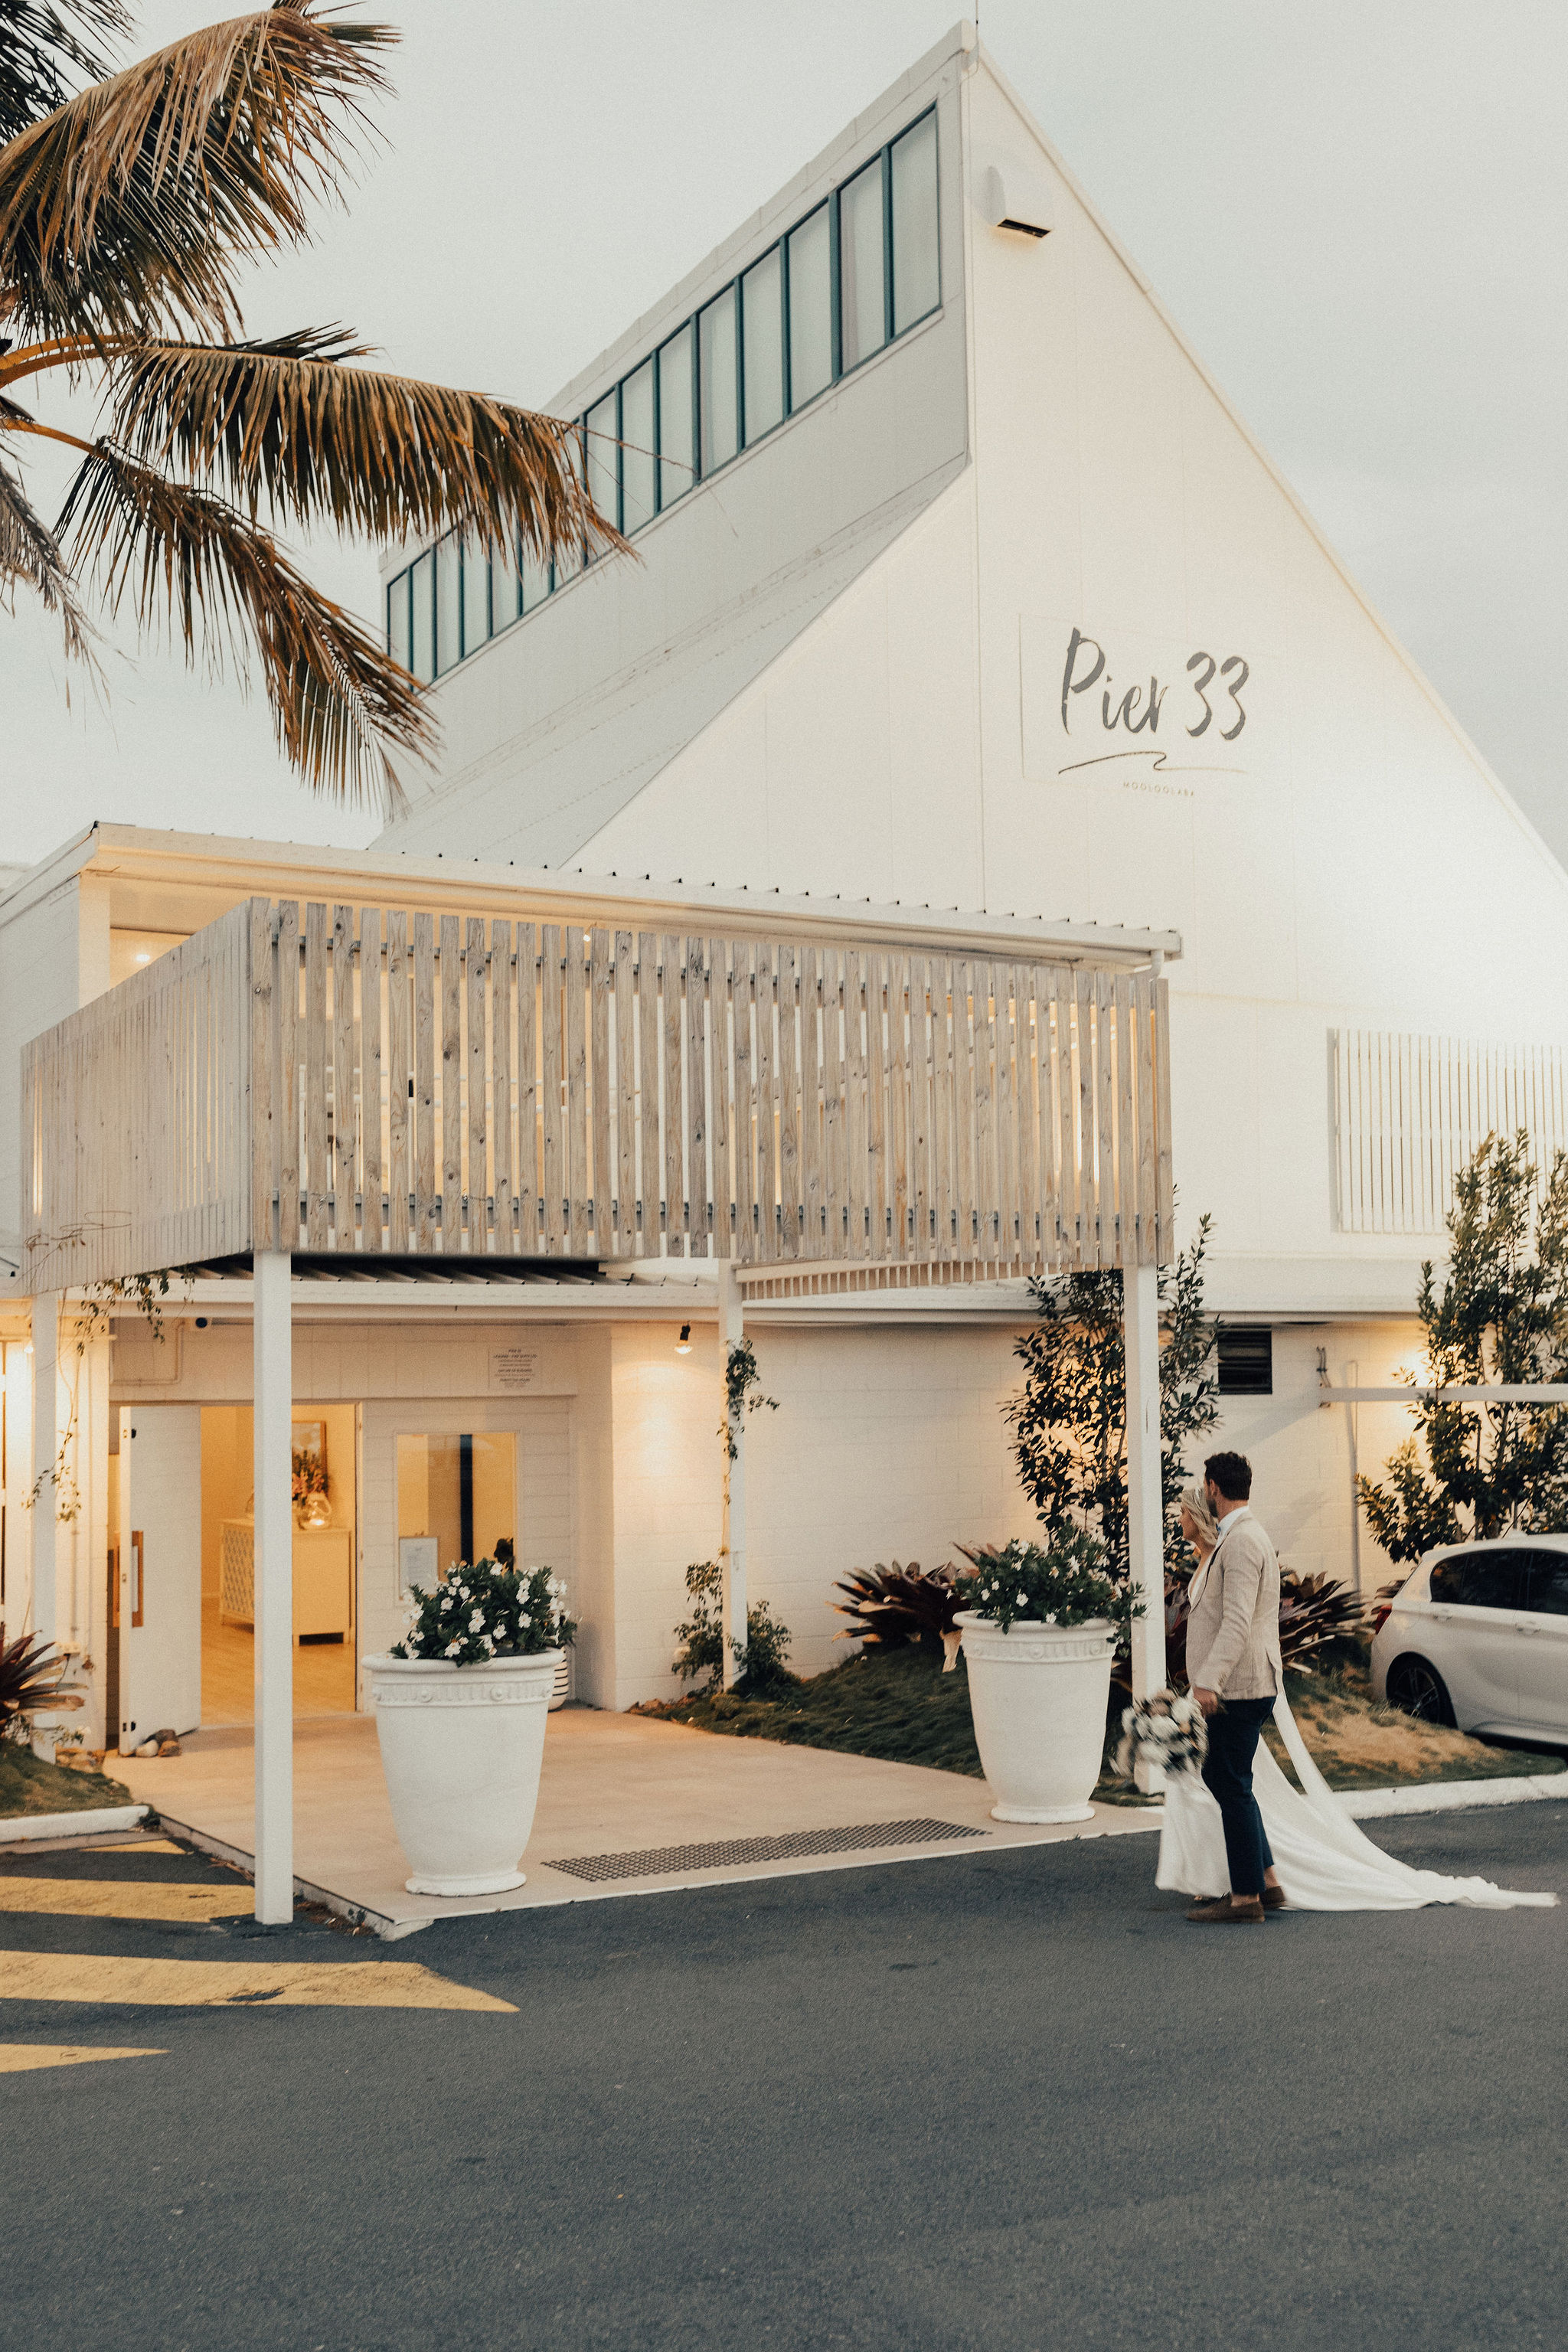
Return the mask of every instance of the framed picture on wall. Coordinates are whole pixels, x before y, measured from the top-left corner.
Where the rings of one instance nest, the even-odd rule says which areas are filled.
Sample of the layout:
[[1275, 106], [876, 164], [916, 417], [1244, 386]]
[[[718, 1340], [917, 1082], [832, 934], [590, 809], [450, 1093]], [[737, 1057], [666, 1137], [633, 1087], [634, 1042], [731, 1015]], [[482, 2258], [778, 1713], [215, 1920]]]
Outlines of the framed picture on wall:
[[325, 1498], [330, 1492], [327, 1470], [327, 1429], [324, 1420], [293, 1422], [290, 1427], [293, 1480], [293, 1497], [297, 1511], [313, 1498]]
[[292, 1450], [297, 1459], [300, 1457], [324, 1474], [327, 1462], [327, 1428], [324, 1421], [317, 1420], [292, 1423]]

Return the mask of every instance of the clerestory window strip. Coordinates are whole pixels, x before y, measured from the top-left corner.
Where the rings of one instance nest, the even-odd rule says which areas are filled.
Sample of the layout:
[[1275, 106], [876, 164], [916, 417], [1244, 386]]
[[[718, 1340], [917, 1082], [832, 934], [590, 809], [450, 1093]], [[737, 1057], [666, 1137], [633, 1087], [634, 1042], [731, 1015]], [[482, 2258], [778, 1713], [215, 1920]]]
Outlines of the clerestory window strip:
[[[599, 508], [628, 538], [941, 308], [937, 122], [933, 105], [882, 147], [626, 373], [576, 421], [578, 459]], [[449, 533], [387, 583], [384, 617], [389, 652], [424, 683], [430, 683], [535, 610], [585, 566], [585, 550], [542, 565], [528, 548], [489, 545]]]

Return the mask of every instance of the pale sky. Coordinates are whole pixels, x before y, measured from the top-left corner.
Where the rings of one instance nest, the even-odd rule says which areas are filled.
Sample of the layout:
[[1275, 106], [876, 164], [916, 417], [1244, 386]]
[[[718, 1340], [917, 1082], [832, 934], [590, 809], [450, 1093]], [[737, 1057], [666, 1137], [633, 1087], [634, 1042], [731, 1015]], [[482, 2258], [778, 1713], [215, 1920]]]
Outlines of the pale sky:
[[[1325, 0], [1310, 9], [1229, 0], [983, 0], [982, 37], [1208, 367], [1283, 470], [1376, 605], [1558, 854], [1568, 859], [1568, 807], [1560, 748], [1568, 732], [1567, 169], [1562, 133], [1568, 16], [1556, 0]], [[321, 215], [312, 248], [257, 277], [247, 311], [250, 332], [344, 320], [379, 347], [388, 366], [540, 404], [950, 28], [953, 0], [394, 0], [362, 11], [401, 25], [395, 95], [378, 113], [387, 144], [366, 166], [345, 213]], [[106, 708], [77, 678], [68, 711], [56, 635], [19, 595], [16, 618], [0, 620], [0, 863], [35, 859], [95, 818], [348, 845], [369, 839], [375, 823], [313, 802], [277, 759], [265, 709], [153, 653], [112, 656]], [[315, 578], [370, 617], [376, 605], [375, 551], [328, 543], [310, 551]], [[224, 12], [189, 0], [150, 0], [140, 14], [147, 48]], [[68, 468], [35, 461], [28, 484], [51, 516]], [[41, 383], [28, 396], [45, 420], [91, 424]]]

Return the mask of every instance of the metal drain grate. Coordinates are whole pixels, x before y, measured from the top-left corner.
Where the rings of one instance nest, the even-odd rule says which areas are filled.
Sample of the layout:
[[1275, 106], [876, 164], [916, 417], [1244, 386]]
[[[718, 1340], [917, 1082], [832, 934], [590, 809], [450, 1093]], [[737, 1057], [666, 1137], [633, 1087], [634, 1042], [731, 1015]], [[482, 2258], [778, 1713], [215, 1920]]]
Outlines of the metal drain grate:
[[767, 1835], [637, 1852], [596, 1855], [553, 1861], [542, 1865], [592, 1882], [668, 1874], [679, 1872], [891, 1847], [988, 1837], [989, 1832], [971, 1827], [924, 1819]]

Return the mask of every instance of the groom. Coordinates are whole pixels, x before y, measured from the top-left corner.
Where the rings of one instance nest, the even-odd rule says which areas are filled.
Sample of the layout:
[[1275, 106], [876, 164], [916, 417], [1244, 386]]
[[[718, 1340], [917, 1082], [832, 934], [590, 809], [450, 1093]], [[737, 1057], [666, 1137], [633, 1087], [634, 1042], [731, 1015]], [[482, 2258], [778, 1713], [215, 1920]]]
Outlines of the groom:
[[1282, 1667], [1279, 1633], [1280, 1583], [1278, 1559], [1268, 1537], [1249, 1508], [1251, 1465], [1239, 1454], [1222, 1451], [1205, 1462], [1205, 1492], [1218, 1525], [1218, 1540], [1206, 1566], [1186, 1631], [1189, 1685], [1207, 1720], [1208, 1749], [1202, 1777], [1221, 1809], [1231, 1889], [1229, 1895], [1196, 1904], [1186, 1916], [1197, 1924], [1263, 1924], [1266, 1911], [1284, 1904], [1252, 1786], [1252, 1764], [1259, 1737], [1281, 1686]]

